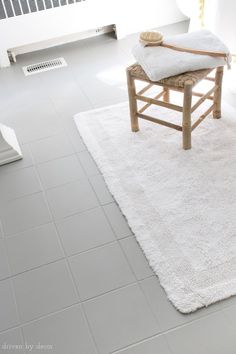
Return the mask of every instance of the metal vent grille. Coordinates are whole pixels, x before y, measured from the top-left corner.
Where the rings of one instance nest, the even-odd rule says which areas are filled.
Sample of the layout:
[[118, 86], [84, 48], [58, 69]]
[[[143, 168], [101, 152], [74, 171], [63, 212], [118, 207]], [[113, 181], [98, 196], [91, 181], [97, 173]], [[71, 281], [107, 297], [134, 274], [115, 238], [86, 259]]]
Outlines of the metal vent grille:
[[55, 59], [54, 59], [46, 61], [39, 63], [29, 65], [22, 68], [24, 73], [26, 76], [35, 74], [46, 71], [53, 70], [58, 68], [67, 66], [67, 64], [64, 58], [57, 58]]
[[59, 7], [72, 4], [81, 2], [86, 0], [0, 0], [0, 20], [15, 16], [24, 15], [29, 13], [41, 11], [50, 9], [55, 7]]

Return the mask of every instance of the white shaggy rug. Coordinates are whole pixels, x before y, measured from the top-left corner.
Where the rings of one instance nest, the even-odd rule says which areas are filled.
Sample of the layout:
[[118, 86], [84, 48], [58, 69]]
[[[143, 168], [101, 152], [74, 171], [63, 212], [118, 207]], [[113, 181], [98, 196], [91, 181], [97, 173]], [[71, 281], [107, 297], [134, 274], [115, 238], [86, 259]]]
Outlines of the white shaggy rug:
[[[169, 298], [178, 310], [184, 313], [188, 313], [202, 307], [236, 294], [236, 112], [229, 105], [223, 104], [223, 118], [216, 121], [210, 116], [193, 132], [193, 150], [184, 151], [181, 147], [182, 139], [180, 132], [152, 123], [140, 120], [140, 132], [134, 134], [130, 130], [128, 104], [126, 103], [78, 114], [75, 118], [80, 134], [100, 169], [110, 190], [120, 207], [135, 235], [151, 266], [157, 275]], [[158, 116], [176, 122], [178, 113], [155, 107]]]

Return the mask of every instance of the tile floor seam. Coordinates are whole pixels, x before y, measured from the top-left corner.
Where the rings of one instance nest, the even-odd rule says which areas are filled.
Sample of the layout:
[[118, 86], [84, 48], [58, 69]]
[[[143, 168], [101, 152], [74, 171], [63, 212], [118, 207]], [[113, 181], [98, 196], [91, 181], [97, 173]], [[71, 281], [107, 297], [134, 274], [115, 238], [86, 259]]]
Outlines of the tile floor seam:
[[[0, 201], [0, 208], [3, 208], [3, 205], [6, 204], [13, 202], [22, 198], [29, 197], [29, 196], [33, 196], [33, 195], [42, 193], [44, 189], [43, 188], [40, 184], [40, 190], [32, 193], [27, 193], [17, 197], [9, 199], [3, 200], [3, 204], [2, 206]], [[35, 169], [35, 173], [37, 177], [37, 180], [39, 180], [36, 168]], [[24, 169], [31, 168], [33, 167], [24, 167], [26, 168], [22, 168], [22, 170]], [[10, 173], [14, 173], [16, 172], [12, 172]]]
[[62, 256], [64, 257], [61, 257], [57, 259], [50, 262], [45, 263], [23, 271], [22, 272], [13, 274], [13, 273], [8, 277], [4, 279], [1, 279], [0, 281], [8, 279], [15, 278], [23, 274], [28, 273], [35, 270], [39, 269], [45, 266], [47, 266], [53, 264], [54, 264], [63, 260], [65, 260], [66, 256]]
[[[49, 204], [46, 197], [45, 192], [43, 189], [43, 193], [46, 205], [48, 209], [48, 210], [51, 220], [53, 220], [52, 215], [51, 209], [49, 208]], [[69, 274], [71, 278], [72, 283], [73, 281], [73, 275], [72, 275], [69, 267], [68, 264], [67, 257], [66, 259], [64, 248], [62, 247], [63, 252], [65, 257], [64, 258], [67, 264]], [[17, 311], [19, 319], [21, 322], [21, 317], [19, 315], [20, 311], [19, 310], [19, 306], [17, 302], [15, 291], [15, 285], [14, 287], [14, 291], [15, 299], [17, 307]], [[39, 175], [39, 180], [42, 188], [42, 183]], [[75, 292], [77, 288], [76, 288], [74, 283], [73, 282], [74, 288]], [[12, 282], [13, 282], [13, 278], [18, 277], [16, 276], [14, 277], [12, 277]], [[51, 262], [51, 263], [55, 263], [60, 261], [56, 261], [55, 262]], [[37, 268], [42, 268], [43, 266], [43, 265], [39, 267]], [[60, 240], [59, 236], [58, 234], [58, 239]], [[80, 298], [78, 298], [80, 304]], [[73, 306], [75, 304], [74, 302]], [[13, 285], [15, 284], [11, 284]], [[76, 303], [78, 303], [77, 301]], [[54, 224], [55, 226], [55, 223]], [[56, 230], [57, 232], [57, 229]]]
[[9, 276], [3, 277], [5, 278], [0, 279], [0, 283], [3, 279], [4, 280], [10, 279], [12, 275], [10, 263], [9, 258], [9, 254], [6, 243], [6, 239], [4, 238], [0, 238], [0, 242], [2, 239], [2, 243], [3, 241], [6, 256], [7, 266], [8, 268]]
[[[19, 137], [19, 142], [21, 146], [27, 144], [29, 147], [31, 151], [30, 144], [37, 142], [54, 137], [59, 135], [63, 135], [64, 130], [59, 131], [61, 132], [50, 133], [50, 135], [46, 135], [42, 137], [38, 138], [33, 138], [32, 140], [22, 141], [21, 141]], [[33, 161], [35, 164], [35, 161], [33, 157]]]
[[[43, 315], [23, 323], [19, 323], [19, 324], [0, 331], [0, 335], [10, 330], [23, 327], [27, 325], [40, 320], [61, 312], [66, 310], [74, 306], [76, 306], [81, 305], [94, 300], [101, 297], [108, 295], [106, 294], [114, 293], [120, 290], [120, 289], [124, 289], [138, 284], [141, 281], [137, 281], [130, 283], [115, 289], [113, 289], [104, 293], [85, 300], [76, 302], [72, 304], [55, 311]], [[150, 337], [150, 338], [155, 337], [160, 335], [164, 335], [172, 332], [176, 330], [187, 326], [192, 323], [201, 321], [204, 318], [210, 317], [213, 314], [215, 314], [230, 308], [231, 307], [236, 307], [235, 303], [234, 305], [230, 305], [223, 308], [218, 309], [212, 312], [195, 319], [189, 321], [189, 322], [182, 324], [176, 326], [167, 330], [162, 331]], [[144, 279], [147, 279], [153, 277], [153, 275], [146, 278]], [[122, 349], [117, 349], [120, 350]]]
[[[80, 182], [82, 179], [82, 181], [84, 180], [82, 176], [81, 178], [76, 178], [75, 180], [63, 183], [52, 187], [46, 188], [44, 188], [44, 186], [42, 192], [43, 190], [46, 194], [49, 191], [54, 190], [61, 187], [71, 184], [75, 183], [76, 182]], [[39, 172], [37, 168], [37, 172], [39, 175]], [[49, 161], [55, 161], [53, 160], [55, 159], [51, 160]], [[74, 155], [69, 155], [72, 156]]]
[[[15, 307], [16, 312], [17, 316], [17, 321], [20, 326], [21, 319], [20, 314], [20, 313], [17, 302], [15, 287], [13, 281], [13, 280], [11, 277], [9, 280], [11, 284], [11, 287], [13, 295]], [[14, 327], [13, 325], [12, 327], [8, 328], [8, 330]]]
[[89, 253], [94, 250], [103, 248], [109, 245], [116, 244], [117, 244], [117, 240], [115, 238], [114, 240], [106, 242], [106, 243], [93, 247], [83, 251], [78, 252], [75, 254], [66, 256], [69, 258], [67, 259], [69, 259], [73, 258], [79, 255]]
[[114, 202], [111, 202], [105, 205], [101, 205], [102, 210], [105, 217], [111, 228], [112, 229], [117, 240], [119, 240], [132, 236], [134, 236], [134, 234], [132, 234], [132, 230], [131, 231], [129, 224], [128, 226], [131, 232], [131, 234], [125, 236], [121, 238], [120, 239], [116, 232], [111, 222], [104, 209], [105, 206], [112, 204], [115, 204], [119, 209], [119, 206], [114, 198]]
[[[66, 253], [60, 236], [56, 226], [56, 224], [55, 222], [53, 223], [57, 234], [60, 245], [63, 251], [64, 257], [63, 259], [65, 259], [69, 272], [72, 281], [76, 292], [78, 296], [79, 301], [81, 302], [81, 298], [77, 290], [77, 286], [76, 286], [73, 274], [70, 267]], [[49, 203], [45, 194], [46, 203], [48, 207], [50, 215], [53, 220], [53, 215], [49, 205]], [[42, 185], [42, 182], [39, 175], [39, 178]]]
[[52, 217], [54, 218], [52, 219], [54, 223], [60, 222], [61, 221], [67, 218], [74, 216], [78, 214], [83, 214], [84, 212], [88, 212], [93, 210], [100, 206], [100, 204], [97, 204], [99, 205], [86, 209], [85, 209], [81, 211], [77, 211], [63, 217], [57, 218]]
[[[37, 166], [45, 163], [49, 163], [49, 162], [63, 158], [69, 157], [70, 156], [76, 153], [74, 152], [72, 153], [66, 153], [65, 155], [54, 158], [51, 158], [47, 160], [39, 162], [36, 161], [34, 157], [33, 156], [34, 165]], [[53, 136], [49, 136], [48, 138], [52, 137]], [[57, 135], [58, 134], [54, 135], [57, 136]]]
[[[93, 159], [89, 151], [88, 150], [86, 145], [85, 144], [86, 150], [83, 151], [78, 153], [77, 154], [78, 159], [85, 174], [88, 180], [89, 180], [90, 177], [94, 177], [98, 175], [101, 175], [101, 172], [98, 168], [98, 173], [91, 175], [89, 175], [80, 158], [79, 154], [80, 154], [84, 152], [88, 153], [93, 162], [96, 166], [97, 168], [97, 165]], [[89, 182], [91, 185], [90, 181]]]
[[45, 161], [37, 163], [36, 161], [35, 166], [36, 167], [34, 168], [39, 169], [37, 168], [45, 164], [49, 163], [53, 161], [55, 161], [69, 157], [74, 156], [76, 156], [76, 152], [74, 152], [70, 154], [65, 156], [56, 157], [50, 160]]
[[[117, 349], [114, 351], [109, 352], [108, 354], [119, 354], [121, 350], [122, 351], [127, 349], [131, 349], [136, 347], [136, 346], [149, 341], [155, 338], [162, 337], [163, 335], [163, 333], [159, 333], [148, 337], [136, 342], [124, 347]], [[161, 353], [155, 353], [158, 354], [163, 354]], [[145, 354], [144, 352], [143, 354]], [[189, 354], [191, 354], [190, 352]]]
[[[145, 298], [151, 313], [152, 313], [154, 317], [159, 328], [161, 329], [161, 327], [159, 321], [156, 316], [153, 312], [150, 302], [147, 297], [142, 287], [141, 287], [140, 283], [143, 279], [142, 280], [138, 279], [137, 275], [136, 274], [134, 271], [132, 266], [127, 255], [124, 250], [121, 244], [121, 240], [118, 240], [119, 245], [130, 267], [140, 289], [144, 297]], [[147, 276], [149, 277], [145, 277], [144, 279], [146, 279], [153, 276]], [[136, 241], [137, 241], [135, 235], [134, 236]], [[157, 278], [157, 275], [156, 276]]]
[[47, 318], [54, 315], [67, 310], [75, 306], [80, 306], [82, 303], [79, 301], [77, 301], [77, 302], [59, 309], [60, 310], [53, 311], [49, 313], [39, 316], [21, 323], [20, 321], [18, 325], [12, 326], [10, 327], [1, 331], [0, 330], [0, 335], [9, 331], [10, 330], [16, 329], [23, 328], [31, 324]]
[[[72, 141], [70, 137], [70, 135], [66, 129], [65, 127], [66, 132], [65, 133], [65, 134], [69, 140], [74, 152], [74, 154], [78, 153], [78, 151], [74, 148]], [[56, 112], [61, 116], [61, 121], [63, 125], [63, 121], [62, 116], [64, 114], [57, 109], [54, 101], [52, 101], [52, 103], [54, 107]], [[80, 151], [79, 152], [86, 151], [86, 147], [84, 144], [84, 149]], [[88, 102], [91, 108], [92, 108], [91, 104], [92, 103], [88, 100]], [[84, 94], [86, 98], [87, 99], [88, 99], [84, 92], [82, 93]], [[75, 114], [72, 117], [73, 121], [75, 120], [73, 119]], [[81, 139], [82, 140], [81, 136], [79, 135]]]
[[[26, 230], [18, 232], [8, 235], [4, 235], [3, 239], [9, 239], [20, 236], [22, 234], [26, 232], [29, 232], [35, 230], [40, 227], [43, 226], [49, 225], [53, 223], [53, 220], [50, 221], [30, 228], [29, 228]], [[42, 193], [41, 191], [40, 193]]]
[[[40, 227], [46, 225], [50, 223], [53, 223], [53, 220], [50, 220], [52, 221], [46, 223], [45, 225], [45, 223], [41, 223], [39, 224], [35, 227], [27, 228], [27, 229], [20, 232], [20, 233], [25, 232], [31, 231], [32, 230], [36, 228], [36, 227]], [[3, 232], [3, 236], [4, 236], [3, 238], [7, 239], [11, 237], [13, 237], [19, 234], [19, 232], [7, 235], [6, 234], [3, 229], [4, 234]]]
[[[96, 342], [91, 328], [84, 308], [83, 303], [81, 300], [81, 296], [79, 291], [79, 287], [77, 284], [73, 273], [71, 267], [69, 260], [69, 257], [66, 257], [67, 266], [68, 266], [70, 274], [71, 274], [72, 281], [74, 285], [78, 298], [80, 302], [81, 307], [84, 318], [85, 316], [85, 321], [92, 339], [96, 349], [99, 354], [100, 352], [98, 349], [97, 344]], [[66, 254], [63, 243], [62, 242], [61, 238], [58, 232], [58, 236], [60, 240], [61, 245], [63, 249], [64, 254]]]
[[[84, 95], [87, 99], [91, 107], [92, 110], [93, 108], [93, 104], [90, 98], [85, 91], [83, 87], [84, 86], [80, 86], [82, 85], [76, 80], [78, 79], [75, 79], [78, 86]], [[74, 116], [73, 117], [74, 119]]]
[[[101, 204], [96, 192], [95, 191], [95, 190], [89, 178], [89, 176], [88, 176], [86, 171], [83, 171], [86, 173], [87, 179], [89, 183], [89, 184], [93, 191], [99, 206], [101, 206], [102, 210], [103, 205]], [[97, 167], [97, 165], [94, 160], [93, 160], [96, 165]], [[83, 166], [81, 162], [82, 167], [83, 169]]]
[[23, 348], [24, 352], [22, 353], [26, 354], [26, 350], [25, 345], [26, 345], [26, 341], [23, 329], [21, 326], [19, 329], [23, 340], [24, 350]]
[[99, 348], [94, 335], [92, 328], [87, 315], [86, 312], [83, 302], [81, 304], [82, 312], [86, 322], [86, 324], [90, 334], [95, 347], [98, 354], [102, 354]]

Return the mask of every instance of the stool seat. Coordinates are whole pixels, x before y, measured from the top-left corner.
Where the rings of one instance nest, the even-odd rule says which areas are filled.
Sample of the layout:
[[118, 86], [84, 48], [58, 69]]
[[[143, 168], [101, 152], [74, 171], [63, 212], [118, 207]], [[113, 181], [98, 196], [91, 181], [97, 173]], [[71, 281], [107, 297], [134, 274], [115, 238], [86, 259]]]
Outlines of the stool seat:
[[[221, 118], [221, 99], [223, 70], [223, 66], [215, 68], [215, 73], [215, 77], [209, 77], [208, 75], [213, 69], [206, 69], [190, 72], [186, 72], [182, 74], [166, 78], [155, 82], [150, 80], [140, 65], [136, 63], [126, 68], [129, 99], [131, 126], [131, 130], [135, 132], [139, 131], [139, 118], [146, 120], [172, 128], [182, 132], [183, 146], [185, 150], [191, 149], [191, 138], [192, 132], [212, 111], [213, 115], [213, 118]], [[182, 125], [178, 125], [144, 113], [151, 105], [154, 105], [177, 111], [182, 113]], [[194, 122], [192, 122], [192, 113], [206, 100], [210, 100], [213, 104]], [[206, 93], [192, 91], [194, 86], [202, 80], [207, 80], [213, 83], [213, 87]], [[183, 93], [183, 105], [174, 104], [170, 102], [170, 91], [177, 91]], [[158, 89], [162, 89], [153, 98], [144, 94], [155, 85]], [[138, 81], [145, 82], [147, 85], [137, 92], [135, 82]], [[199, 97], [199, 100], [193, 104], [192, 99], [193, 95]], [[140, 109], [137, 103], [137, 101], [145, 103]]]
[[[192, 83], [193, 87], [207, 76], [212, 70], [213, 69], [203, 69], [201, 70], [194, 71], [192, 72], [188, 72], [174, 76], [169, 77], [163, 79], [156, 82], [162, 85], [179, 88], [184, 88], [185, 82], [189, 80], [193, 82]], [[135, 63], [129, 67], [130, 75], [131, 75], [135, 78], [141, 80], [153, 82], [148, 77], [145, 72], [139, 64]]]

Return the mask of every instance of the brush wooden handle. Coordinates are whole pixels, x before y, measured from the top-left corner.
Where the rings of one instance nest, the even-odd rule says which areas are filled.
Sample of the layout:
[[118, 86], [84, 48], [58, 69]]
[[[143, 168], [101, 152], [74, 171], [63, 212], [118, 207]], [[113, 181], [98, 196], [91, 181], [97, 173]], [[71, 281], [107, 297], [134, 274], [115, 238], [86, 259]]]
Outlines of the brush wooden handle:
[[214, 57], [222, 57], [227, 58], [228, 54], [227, 53], [219, 52], [212, 51], [198, 50], [187, 48], [180, 47], [172, 45], [167, 44], [162, 42], [160, 45], [163, 47], [178, 51], [183, 52], [184, 52], [201, 55], [206, 55]]

